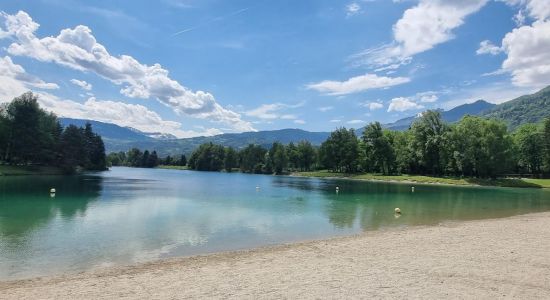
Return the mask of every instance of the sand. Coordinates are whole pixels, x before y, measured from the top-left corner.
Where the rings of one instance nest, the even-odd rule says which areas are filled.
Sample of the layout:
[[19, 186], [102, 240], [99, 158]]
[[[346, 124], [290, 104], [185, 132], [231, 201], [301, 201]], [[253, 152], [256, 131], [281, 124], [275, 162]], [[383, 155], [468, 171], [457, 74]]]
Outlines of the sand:
[[73, 275], [8, 282], [0, 282], [0, 299], [97, 299], [130, 298], [153, 299], [196, 298], [231, 298], [235, 299], [284, 298], [300, 299], [321, 298], [493, 298], [550, 299], [550, 213], [540, 213], [501, 219], [449, 223], [428, 227], [418, 227], [371, 232], [355, 236], [308, 242], [243, 251], [165, 260], [136, 266], [113, 268]]

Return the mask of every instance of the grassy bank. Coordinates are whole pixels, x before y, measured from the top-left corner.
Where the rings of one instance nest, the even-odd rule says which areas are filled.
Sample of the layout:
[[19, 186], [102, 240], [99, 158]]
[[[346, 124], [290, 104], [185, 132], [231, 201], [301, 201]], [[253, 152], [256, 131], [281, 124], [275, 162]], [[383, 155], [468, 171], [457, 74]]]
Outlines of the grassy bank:
[[428, 184], [439, 184], [460, 185], [464, 186], [471, 185], [507, 187], [536, 188], [550, 188], [550, 179], [513, 179], [509, 178], [495, 179], [464, 178], [452, 177], [437, 177], [414, 175], [389, 175], [367, 174], [352, 174], [336, 173], [323, 170], [322, 171], [308, 172], [298, 172], [291, 174], [295, 176], [326, 178], [345, 178], [357, 180], [372, 180], [396, 182], [412, 182]]
[[18, 166], [4, 165], [0, 165], [0, 176], [8, 176], [31, 175], [60, 175], [64, 174], [62, 169], [54, 167], [46, 166]]
[[182, 170], [186, 170], [190, 169], [186, 166], [180, 166], [164, 165], [160, 165], [155, 168], [165, 169]]

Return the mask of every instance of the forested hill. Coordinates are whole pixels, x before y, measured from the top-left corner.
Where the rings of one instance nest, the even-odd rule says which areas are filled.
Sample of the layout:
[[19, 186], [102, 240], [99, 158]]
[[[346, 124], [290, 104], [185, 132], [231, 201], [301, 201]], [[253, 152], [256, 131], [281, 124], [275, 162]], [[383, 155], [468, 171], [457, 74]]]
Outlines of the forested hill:
[[[454, 123], [458, 121], [466, 115], [470, 115], [474, 116], [481, 115], [483, 112], [496, 106], [495, 104], [490, 103], [483, 100], [478, 100], [473, 103], [465, 104], [461, 105], [447, 111], [440, 111], [443, 120], [450, 123]], [[401, 119], [393, 123], [383, 124], [384, 128], [394, 130], [405, 130], [409, 128], [414, 121], [418, 119], [418, 115], [405, 118]]]
[[498, 105], [482, 114], [484, 117], [495, 118], [503, 120], [508, 124], [511, 129], [515, 128], [522, 124], [531, 123], [536, 123], [541, 121], [546, 117], [550, 117], [550, 85], [534, 94], [522, 96], [510, 101]]
[[126, 141], [106, 139], [107, 152], [111, 152], [126, 151], [132, 148], [157, 150], [160, 156], [173, 155], [189, 154], [202, 144], [211, 142], [220, 145], [237, 149], [241, 149], [250, 144], [256, 144], [267, 148], [277, 141], [285, 144], [292, 143], [298, 143], [299, 141], [306, 140], [317, 146], [327, 139], [330, 133], [326, 132], [310, 132], [299, 129], [283, 129], [281, 130], [236, 133], [229, 133], [207, 137], [198, 137], [181, 139], [159, 140], [154, 139], [138, 141]]

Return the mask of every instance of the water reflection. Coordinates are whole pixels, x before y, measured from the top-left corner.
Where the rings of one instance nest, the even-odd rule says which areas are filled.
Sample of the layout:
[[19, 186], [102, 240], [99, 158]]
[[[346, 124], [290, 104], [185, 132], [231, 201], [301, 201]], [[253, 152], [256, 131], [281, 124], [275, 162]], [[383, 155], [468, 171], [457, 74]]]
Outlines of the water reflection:
[[[15, 238], [22, 236], [46, 223], [51, 219], [58, 215], [68, 220], [77, 214], [84, 214], [90, 202], [96, 201], [101, 192], [103, 176], [38, 176], [8, 177], [0, 178], [0, 237]], [[58, 192], [54, 197], [50, 196], [50, 188], [55, 188]]]
[[[163, 170], [116, 168], [111, 171], [93, 175], [69, 177], [22, 177], [0, 178], [0, 278], [22, 278], [59, 272], [78, 271], [97, 266], [134, 263], [172, 256], [188, 255], [253, 247], [301, 240], [322, 238], [396, 226], [435, 224], [447, 220], [461, 220], [500, 217], [536, 211], [550, 210], [550, 192], [532, 189], [527, 190], [482, 188], [461, 188], [441, 186], [417, 186], [413, 194], [410, 185], [352, 181], [298, 178], [292, 177]], [[397, 219], [394, 215], [394, 207], [402, 208], [402, 215]], [[52, 186], [57, 189], [56, 198], [50, 198], [49, 190]]]

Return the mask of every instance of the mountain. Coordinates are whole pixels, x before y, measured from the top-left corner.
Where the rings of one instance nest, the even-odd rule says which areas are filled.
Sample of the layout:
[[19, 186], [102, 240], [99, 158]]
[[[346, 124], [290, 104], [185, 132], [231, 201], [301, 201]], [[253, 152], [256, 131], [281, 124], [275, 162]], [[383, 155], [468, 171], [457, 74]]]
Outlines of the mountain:
[[[475, 102], [461, 105], [447, 111], [440, 110], [442, 117], [446, 122], [453, 123], [459, 121], [463, 116], [468, 115], [482, 115], [486, 111], [495, 107], [497, 105], [482, 100], [478, 100]], [[418, 115], [401, 119], [395, 122], [383, 125], [385, 128], [395, 130], [404, 130], [408, 129], [413, 122], [420, 116]]]
[[179, 139], [174, 139], [158, 140], [152, 139], [144, 141], [110, 141], [106, 142], [106, 147], [108, 152], [125, 151], [133, 147], [143, 149], [156, 150], [161, 156], [170, 155], [189, 154], [201, 144], [211, 142], [215, 144], [232, 147], [236, 149], [241, 149], [245, 147], [249, 144], [257, 144], [266, 147], [270, 147], [272, 143], [277, 141], [286, 144], [291, 142], [298, 143], [299, 141], [306, 140], [310, 142], [314, 145], [320, 145], [331, 134], [328, 132], [311, 132], [298, 129], [283, 129], [281, 130], [236, 133], [229, 133], [206, 137], [198, 137]]
[[131, 128], [118, 126], [118, 125], [91, 120], [78, 119], [66, 118], [58, 118], [62, 126], [65, 127], [72, 124], [77, 126], [82, 127], [87, 123], [91, 124], [94, 131], [95, 132], [102, 136], [104, 140], [129, 141], [148, 141], [153, 139], [146, 134], [138, 130]]
[[521, 96], [517, 98], [494, 107], [491, 109], [484, 112], [483, 116], [491, 118], [495, 118], [503, 120], [508, 124], [511, 129], [515, 128], [521, 124], [530, 123], [538, 123], [546, 117], [550, 117], [550, 86], [549, 86], [533, 94]]
[[107, 153], [111, 152], [126, 151], [134, 147], [144, 150], [144, 149], [155, 150], [162, 156], [169, 155], [179, 155], [183, 153], [190, 154], [195, 148], [204, 143], [210, 142], [239, 149], [246, 147], [249, 144], [258, 144], [269, 148], [273, 142], [278, 141], [285, 144], [292, 142], [296, 143], [303, 140], [309, 141], [315, 145], [320, 145], [331, 134], [327, 132], [310, 132], [299, 129], [287, 129], [267, 131], [236, 133], [229, 133], [206, 137], [198, 137], [179, 139], [170, 134], [158, 133], [145, 133], [133, 128], [123, 127], [113, 124], [90, 120], [64, 118], [60, 118], [60, 123], [65, 127], [71, 124], [78, 126], [84, 126], [88, 121], [92, 126], [94, 131], [101, 135], [105, 143]]

